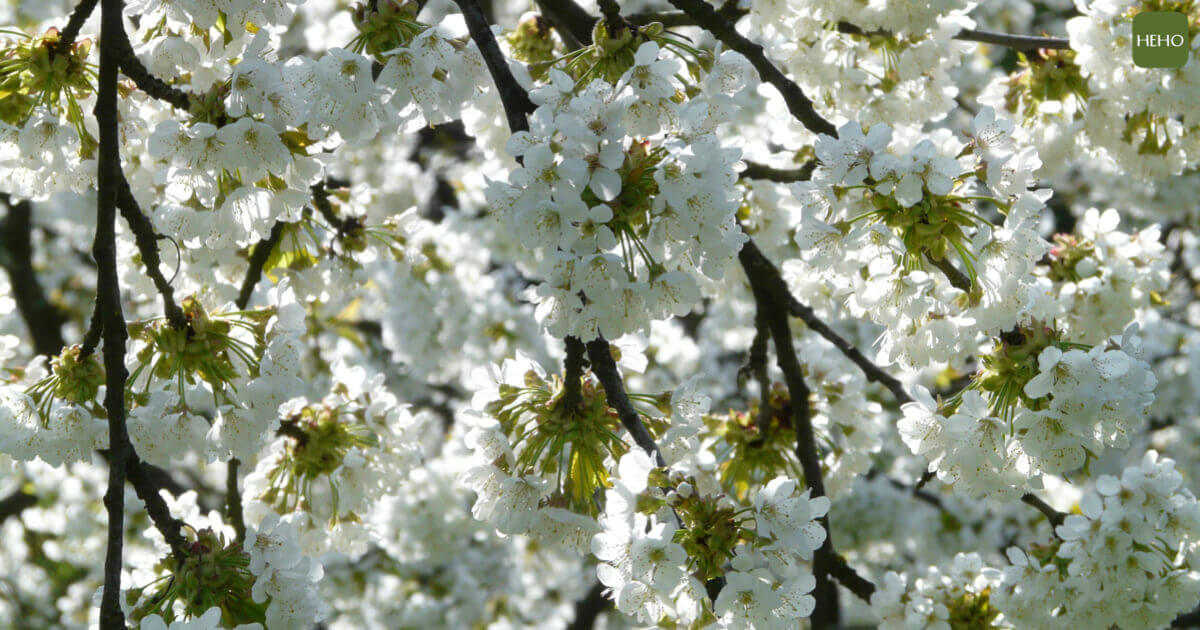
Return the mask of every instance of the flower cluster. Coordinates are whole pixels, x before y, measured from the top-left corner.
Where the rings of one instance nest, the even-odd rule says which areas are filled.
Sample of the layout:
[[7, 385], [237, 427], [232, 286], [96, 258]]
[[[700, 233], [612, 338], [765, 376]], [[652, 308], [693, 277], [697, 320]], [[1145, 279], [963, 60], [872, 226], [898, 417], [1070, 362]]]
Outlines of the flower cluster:
[[[908, 144], [908, 138], [897, 139], [888, 124], [876, 123], [865, 134], [856, 121], [842, 126], [838, 138], [821, 136], [814, 147], [820, 164], [811, 181], [793, 184], [793, 192], [801, 204], [801, 222], [794, 235], [805, 262], [820, 270], [836, 296], [845, 296], [851, 312], [887, 327], [881, 339], [881, 356], [913, 367], [934, 361], [955, 363], [976, 347], [977, 334], [994, 334], [1011, 326], [1033, 303], [1033, 269], [1047, 247], [1034, 228], [1046, 194], [1028, 189], [1039, 162], [1031, 149], [1015, 149], [1009, 136], [1013, 126], [986, 108], [973, 120], [967, 144], [945, 135]], [[1003, 224], [995, 225], [983, 216], [992, 209], [1002, 214]]]
[[890, 572], [885, 576], [882, 587], [871, 596], [871, 609], [880, 617], [880, 630], [984, 630], [996, 627], [999, 611], [990, 600], [990, 592], [1000, 584], [1001, 571], [985, 566], [980, 555], [958, 553], [948, 574], [932, 566], [925, 576], [915, 579], [909, 589], [906, 576]]
[[305, 550], [364, 550], [368, 537], [363, 520], [372, 505], [385, 494], [395, 491], [399, 480], [421, 455], [414, 436], [423, 426], [383, 385], [382, 374], [368, 379], [364, 369], [339, 369], [339, 379], [325, 398], [315, 404], [298, 397], [279, 406], [280, 421], [276, 439], [259, 460], [256, 469], [246, 477], [247, 516], [252, 522], [278, 514], [289, 515], [300, 529]]
[[1085, 494], [1080, 503], [1081, 514], [1070, 514], [1056, 532], [1062, 540], [1027, 551], [1010, 547], [1008, 554], [1011, 565], [1004, 569], [1003, 585], [993, 591], [993, 600], [1013, 628], [1102, 627], [1119, 618], [1122, 628], [1143, 629], [1166, 627], [1179, 613], [1191, 609], [1200, 593], [1200, 573], [1196, 569], [1197, 533], [1200, 529], [1200, 506], [1191, 492], [1182, 486], [1182, 478], [1171, 460], [1160, 459], [1150, 450], [1139, 464], [1126, 468], [1119, 478], [1104, 474], [1097, 479], [1095, 491]]
[[530, 93], [538, 108], [530, 117], [530, 131], [514, 134], [507, 147], [524, 164], [503, 182], [493, 182], [486, 191], [490, 205], [524, 245], [538, 254], [540, 276], [546, 279], [536, 289], [539, 317], [552, 335], [576, 335], [586, 341], [601, 335], [611, 338], [648, 328], [650, 320], [689, 313], [701, 297], [695, 272], [717, 279], [745, 239], [733, 219], [738, 206], [734, 168], [741, 153], [721, 145], [714, 133], [731, 94], [745, 84], [748, 66], [741, 56], [726, 51], [711, 61], [712, 69], [695, 85], [683, 85], [676, 79], [683, 63], [664, 53], [657, 40], [645, 39], [618, 72], [608, 66], [618, 62], [605, 56], [583, 71], [586, 56], [573, 60], [583, 79], [601, 71], [615, 74], [614, 83], [602, 79], [578, 80], [555, 68], [548, 83]]
[[1156, 379], [1148, 364], [1139, 359], [1135, 323], [1122, 335], [1094, 348], [1055, 341], [1052, 329], [1043, 328], [1015, 332], [998, 341], [972, 385], [947, 402], [935, 401], [924, 388], [917, 390], [917, 401], [903, 405], [904, 417], [898, 427], [906, 445], [936, 466], [939, 476], [974, 495], [991, 495], [1011, 498], [1023, 491], [1028, 479], [1043, 473], [1057, 474], [1075, 471], [1107, 447], [1126, 448], [1130, 434], [1144, 423]]

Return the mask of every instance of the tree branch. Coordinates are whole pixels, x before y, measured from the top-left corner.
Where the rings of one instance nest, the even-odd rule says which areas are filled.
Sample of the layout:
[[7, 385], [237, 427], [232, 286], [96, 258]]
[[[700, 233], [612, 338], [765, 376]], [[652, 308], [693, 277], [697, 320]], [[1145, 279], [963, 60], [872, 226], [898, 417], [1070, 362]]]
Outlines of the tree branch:
[[819, 318], [811, 308], [795, 299], [791, 294], [777, 267], [762, 253], [753, 240], [748, 240], [739, 256], [749, 260], [775, 294], [783, 296], [788, 312], [804, 321], [807, 326], [827, 340], [855, 364], [864, 374], [868, 380], [882, 384], [902, 404], [913, 400], [900, 382], [866, 357], [856, 348]]
[[225, 517], [229, 520], [235, 531], [235, 542], [240, 543], [245, 540], [246, 528], [241, 493], [239, 487], [239, 475], [238, 470], [241, 463], [239, 458], [233, 456], [227, 464], [226, 478]]
[[608, 406], [616, 410], [620, 421], [638, 445], [655, 459], [658, 466], [666, 466], [665, 461], [653, 438], [642, 422], [640, 415], [633, 406], [626, 393], [609, 345], [607, 341], [600, 337], [587, 343], [587, 349], [593, 372], [605, 389]]
[[837, 130], [832, 124], [815, 111], [812, 103], [797, 84], [786, 77], [783, 72], [768, 59], [762, 46], [741, 35], [729, 22], [704, 0], [670, 0], [671, 4], [695, 20], [697, 25], [706, 29], [731, 49], [741, 53], [755, 68], [763, 81], [771, 84], [780, 92], [793, 116], [812, 132], [837, 137]]
[[564, 359], [564, 391], [562, 402], [568, 410], [574, 411], [578, 409], [582, 401], [581, 388], [581, 383], [585, 361], [584, 355], [587, 350], [579, 338], [574, 336], [568, 336], [564, 339], [566, 355]]
[[124, 394], [127, 375], [125, 364], [126, 323], [122, 311], [116, 256], [115, 220], [120, 178], [120, 146], [117, 95], [119, 40], [123, 31], [121, 0], [103, 0], [102, 9], [98, 90], [94, 112], [99, 128], [97, 219], [92, 255], [97, 263], [97, 306], [103, 326], [106, 391], [103, 403], [107, 413], [111, 453], [107, 490], [104, 497], [108, 518], [104, 578], [99, 619], [101, 630], [125, 630], [125, 617], [119, 602], [124, 529], [124, 483], [131, 446], [125, 422]]
[[574, 607], [574, 618], [567, 627], [567, 630], [589, 630], [594, 627], [595, 622], [600, 614], [612, 608], [612, 602], [604, 596], [605, 586], [597, 580], [589, 590], [583, 599], [578, 600]]
[[93, 12], [99, 0], [81, 0], [77, 5], [70, 16], [66, 25], [60, 33], [60, 38], [54, 49], [53, 55], [64, 54], [75, 42], [81, 29]]
[[126, 474], [129, 481], [144, 504], [147, 512], [156, 528], [163, 536], [177, 561], [183, 561], [186, 548], [186, 542], [181, 532], [183, 522], [172, 515], [165, 501], [159, 493], [161, 486], [153, 477], [154, 469], [140, 459], [130, 444], [126, 467]]
[[1047, 519], [1050, 523], [1057, 537], [1057, 528], [1065, 522], [1066, 514], [1057, 510], [1032, 493], [1027, 493], [1021, 496], [1021, 501], [1039, 510]]
[[463, 15], [472, 38], [476, 43], [492, 76], [505, 110], [508, 124], [512, 133], [529, 130], [527, 116], [533, 112], [535, 107], [528, 95], [512, 74], [500, 50], [483, 11], [476, 0], [455, 0]]
[[153, 282], [162, 299], [165, 316], [172, 327], [181, 330], [187, 327], [187, 320], [174, 298], [173, 289], [162, 273], [158, 242], [161, 237], [155, 230], [153, 225], [141, 210], [123, 173], [118, 173], [116, 202], [121, 214], [132, 231], [147, 274]]
[[50, 356], [57, 355], [64, 345], [61, 328], [65, 319], [59, 309], [48, 301], [37, 278], [32, 261], [32, 206], [25, 200], [15, 202], [6, 194], [0, 194], [0, 199], [8, 208], [7, 214], [0, 222], [0, 265], [8, 274], [13, 298], [34, 342], [34, 349], [37, 354]]
[[781, 169], [750, 161], [744, 161], [747, 167], [738, 174], [739, 178], [767, 180], [782, 183], [789, 183], [809, 180], [817, 165], [816, 160], [810, 160], [800, 167], [792, 169]]
[[26, 492], [22, 489], [18, 489], [2, 499], [0, 499], [0, 524], [11, 517], [19, 516], [24, 510], [34, 506], [37, 502], [37, 496]]
[[971, 281], [969, 277], [959, 270], [947, 259], [935, 260], [927, 251], [924, 256], [931, 264], [941, 271], [954, 287], [968, 293], [971, 291]]
[[1068, 38], [1045, 37], [1018, 35], [965, 29], [956, 35], [954, 39], [987, 43], [1022, 51], [1045, 49], [1057, 49], [1061, 50], [1070, 49], [1070, 42]]
[[[752, 255], [756, 249], [749, 242], [739, 253], [739, 259], [752, 288], [757, 308], [764, 314], [774, 342], [777, 363], [784, 376], [791, 400], [792, 422], [796, 437], [795, 453], [801, 464], [805, 479], [813, 497], [825, 496], [820, 459], [810, 415], [809, 404], [810, 391], [804, 379], [803, 369], [796, 355], [787, 311], [788, 295], [784, 286], [772, 280], [771, 265], [764, 265], [765, 257]], [[816, 584], [813, 594], [817, 604], [811, 618], [813, 628], [818, 630], [837, 626], [839, 618], [838, 596], [836, 586], [829, 580], [835, 569], [836, 554], [833, 550], [829, 515], [824, 515], [819, 521], [827, 534], [824, 541], [814, 554], [813, 567]]]
[[[1044, 37], [999, 33], [969, 29], [964, 29], [952, 37], [953, 39], [992, 44], [1021, 51], [1029, 51], [1041, 49], [1070, 49], [1069, 39], [1064, 38]], [[865, 31], [859, 26], [846, 22], [840, 22], [837, 26], [839, 32], [846, 34], [892, 36], [890, 32], [885, 30]]]
[[151, 73], [136, 54], [127, 35], [122, 31], [121, 38], [118, 43], [119, 49], [119, 67], [135, 84], [140, 89], [149, 96], [164, 101], [185, 112], [190, 110], [190, 94], [168, 84]]
[[283, 221], [277, 221], [268, 236], [255, 244], [249, 260], [249, 267], [244, 278], [235, 303], [239, 309], [245, 309], [248, 305], [256, 285], [261, 279], [265, 265], [271, 254], [280, 241], [285, 224]]

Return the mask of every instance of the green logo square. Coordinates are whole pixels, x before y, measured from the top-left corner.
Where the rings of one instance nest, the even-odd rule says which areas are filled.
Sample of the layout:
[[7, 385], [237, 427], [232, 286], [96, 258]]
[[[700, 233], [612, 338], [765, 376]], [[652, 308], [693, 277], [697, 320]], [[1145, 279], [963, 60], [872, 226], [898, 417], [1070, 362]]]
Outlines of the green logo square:
[[1172, 11], [1148, 11], [1139, 13], [1133, 19], [1132, 25], [1133, 47], [1133, 61], [1136, 66], [1147, 68], [1180, 68], [1187, 63], [1190, 49], [1190, 38], [1188, 18], [1186, 14]]

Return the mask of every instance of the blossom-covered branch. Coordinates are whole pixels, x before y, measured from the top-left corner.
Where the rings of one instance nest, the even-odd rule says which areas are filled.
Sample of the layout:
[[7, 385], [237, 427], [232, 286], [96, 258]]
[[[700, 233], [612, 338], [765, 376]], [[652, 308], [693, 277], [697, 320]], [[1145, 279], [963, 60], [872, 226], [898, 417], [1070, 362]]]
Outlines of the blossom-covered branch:
[[779, 91], [793, 116], [807, 128], [815, 133], [837, 136], [837, 131], [833, 124], [816, 112], [812, 102], [795, 82], [791, 81], [781, 70], [768, 59], [762, 46], [741, 35], [717, 10], [703, 0], [670, 0], [671, 4], [693, 18], [697, 25], [710, 32], [729, 48], [742, 54], [754, 67], [763, 81], [771, 84]]

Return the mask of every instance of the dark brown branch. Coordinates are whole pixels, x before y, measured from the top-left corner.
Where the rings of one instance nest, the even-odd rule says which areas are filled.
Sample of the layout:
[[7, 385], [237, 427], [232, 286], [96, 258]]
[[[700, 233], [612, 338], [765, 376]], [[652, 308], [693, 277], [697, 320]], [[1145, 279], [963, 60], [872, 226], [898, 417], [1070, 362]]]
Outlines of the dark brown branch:
[[107, 490], [103, 499], [108, 518], [104, 577], [99, 619], [101, 630], [125, 630], [125, 618], [120, 603], [120, 579], [123, 560], [124, 514], [124, 489], [127, 464], [132, 449], [126, 427], [124, 397], [127, 374], [125, 364], [126, 324], [122, 310], [116, 255], [115, 219], [121, 172], [117, 94], [118, 68], [120, 53], [119, 44], [123, 31], [121, 0], [103, 0], [102, 7], [99, 73], [96, 104], [94, 110], [99, 130], [99, 142], [97, 172], [97, 221], [92, 254], [97, 264], [97, 306], [103, 325], [103, 356], [106, 373], [106, 390], [104, 404], [107, 414], [111, 452]]
[[1173, 620], [1171, 624], [1171, 628], [1200, 628], [1200, 607], [1191, 611], [1180, 615]]
[[76, 6], [60, 34], [60, 38], [54, 49], [53, 54], [63, 54], [74, 44], [81, 29], [93, 12], [99, 0], [81, 0]]
[[756, 304], [755, 333], [747, 358], [747, 364], [741, 369], [745, 372], [753, 375], [759, 387], [760, 393], [759, 411], [755, 420], [760, 436], [765, 437], [769, 426], [772, 409], [771, 400], [771, 385], [768, 374], [767, 365], [767, 356], [770, 333], [765, 312]]
[[591, 32], [596, 19], [585, 10], [572, 0], [535, 0], [538, 7], [543, 16], [550, 22], [571, 49], [575, 49], [592, 43]]
[[869, 603], [870, 599], [876, 588], [872, 582], [858, 574], [842, 557], [836, 556], [830, 567], [830, 575], [857, 597], [864, 601]]
[[238, 296], [235, 303], [239, 309], [245, 309], [248, 305], [255, 287], [262, 277], [265, 265], [271, 254], [281, 239], [285, 222], [276, 222], [268, 236], [255, 244], [249, 260], [249, 267], [241, 285]]
[[162, 299], [165, 315], [171, 326], [177, 329], [184, 329], [187, 325], [186, 317], [174, 299], [173, 288], [162, 273], [158, 242], [161, 237], [156, 231], [152, 223], [143, 213], [133, 195], [128, 182], [122, 174], [118, 174], [116, 202], [121, 214], [132, 231], [147, 274], [151, 279]]
[[584, 597], [576, 602], [574, 608], [574, 616], [571, 623], [567, 626], [567, 630], [589, 630], [594, 627], [595, 622], [600, 614], [612, 608], [612, 601], [604, 596], [605, 586], [597, 580]]
[[89, 356], [94, 352], [100, 341], [103, 330], [103, 324], [102, 313], [97, 303], [94, 308], [90, 319], [89, 326], [85, 333], [81, 348], [81, 359]]
[[233, 457], [228, 461], [226, 477], [225, 512], [226, 518], [234, 528], [236, 542], [240, 543], [245, 540], [246, 530], [241, 494], [239, 487], [239, 476], [238, 471], [241, 462], [239, 458]]
[[[630, 14], [627, 18], [632, 24], [644, 25], [656, 22], [667, 28], [671, 28], [696, 25], [695, 19], [683, 12], [665, 12], [659, 13], [646, 12]], [[749, 13], [748, 9], [740, 8], [738, 0], [727, 0], [715, 11], [722, 17], [730, 22], [735, 23]]]
[[137, 56], [126, 34], [122, 33], [119, 45], [119, 66], [126, 76], [133, 80], [136, 86], [149, 96], [164, 101], [185, 112], [190, 110], [190, 103], [191, 99], [188, 93], [168, 84], [151, 73]]
[[945, 277], [949, 280], [952, 286], [968, 293], [971, 291], [971, 281], [969, 277], [959, 270], [947, 259], [936, 260], [926, 252], [925, 257], [929, 262], [942, 272]]
[[19, 516], [24, 510], [34, 506], [37, 502], [36, 495], [28, 493], [21, 489], [19, 489], [0, 500], [0, 524], [11, 517]]
[[768, 59], [762, 46], [739, 34], [735, 27], [704, 0], [670, 0], [671, 4], [694, 19], [697, 25], [709, 31], [729, 48], [741, 53], [755, 68], [763, 81], [771, 84], [780, 92], [793, 116], [812, 132], [837, 137], [837, 131], [833, 124], [816, 112], [812, 103], [797, 84], [786, 77], [783, 72]]
[[[796, 439], [795, 453], [801, 465], [805, 479], [813, 497], [825, 496], [820, 456], [810, 415], [809, 403], [810, 391], [805, 381], [802, 367], [796, 354], [788, 314], [787, 306], [790, 296], [783, 284], [773, 281], [772, 265], [766, 264], [766, 257], [752, 255], [756, 249], [749, 241], [739, 254], [739, 260], [750, 283], [757, 307], [764, 314], [774, 342], [777, 363], [784, 376], [791, 401], [792, 421]], [[838, 595], [836, 587], [830, 579], [835, 570], [836, 556], [832, 544], [830, 518], [826, 515], [818, 519], [827, 534], [823, 543], [814, 553], [813, 568], [816, 584], [813, 593], [817, 605], [811, 617], [812, 627], [817, 630], [837, 627], [839, 619]]]
[[1023, 502], [1039, 510], [1047, 519], [1055, 531], [1065, 520], [1066, 514], [1058, 511], [1035, 495], [1030, 493], [1026, 493], [1020, 498]]
[[567, 336], [564, 340], [566, 354], [564, 360], [564, 389], [562, 404], [569, 410], [574, 411], [578, 409], [582, 401], [581, 388], [585, 359], [586, 348], [580, 339], [574, 336]]
[[738, 174], [740, 178], [766, 180], [782, 183], [789, 183], [809, 180], [817, 165], [816, 160], [810, 160], [800, 167], [791, 169], [776, 168], [750, 161], [745, 161], [747, 167]]
[[763, 281], [772, 287], [774, 293], [784, 297], [787, 310], [832, 344], [858, 367], [864, 374], [868, 380], [882, 384], [901, 404], [913, 401], [900, 382], [871, 361], [856, 348], [819, 318], [810, 307], [801, 303], [792, 296], [777, 268], [761, 251], [751, 239], [746, 244], [739, 256], [748, 259], [763, 276]]
[[965, 29], [956, 35], [954, 39], [987, 43], [1022, 51], [1045, 49], [1057, 49], [1061, 50], [1070, 49], [1070, 41], [1066, 38], [1044, 37], [988, 32], [969, 29]]
[[602, 337], [587, 343], [588, 355], [592, 366], [592, 370], [605, 390], [608, 406], [616, 411], [622, 424], [641, 448], [654, 457], [658, 466], [666, 466], [665, 461], [653, 438], [642, 422], [640, 415], [633, 406], [626, 393], [609, 345]]
[[0, 265], [9, 277], [12, 298], [16, 302], [17, 308], [31, 335], [36, 353], [49, 356], [57, 355], [64, 345], [61, 328], [65, 319], [59, 309], [49, 302], [39, 282], [33, 265], [32, 228], [32, 207], [28, 201], [12, 201], [6, 193], [0, 197], [9, 210], [0, 224]]
[[155, 477], [156, 469], [141, 461], [130, 445], [126, 466], [127, 478], [144, 504], [146, 511], [156, 528], [164, 537], [177, 561], [183, 560], [186, 548], [186, 542], [182, 534], [183, 522], [171, 514], [169, 508], [159, 492], [162, 486]]
[[[1020, 51], [1032, 51], [1042, 49], [1070, 49], [1069, 39], [1061, 38], [1032, 36], [990, 32], [970, 29], [965, 29], [954, 35], [954, 39], [992, 44]], [[839, 32], [856, 35], [865, 35], [892, 36], [887, 30], [865, 31], [856, 25], [846, 22], [840, 22], [837, 26]]]
[[477, 45], [492, 76], [505, 110], [507, 121], [512, 132], [529, 130], [527, 116], [533, 112], [535, 108], [527, 93], [511, 73], [491, 30], [486, 16], [476, 0], [455, 0], [463, 15], [471, 36]]

